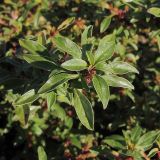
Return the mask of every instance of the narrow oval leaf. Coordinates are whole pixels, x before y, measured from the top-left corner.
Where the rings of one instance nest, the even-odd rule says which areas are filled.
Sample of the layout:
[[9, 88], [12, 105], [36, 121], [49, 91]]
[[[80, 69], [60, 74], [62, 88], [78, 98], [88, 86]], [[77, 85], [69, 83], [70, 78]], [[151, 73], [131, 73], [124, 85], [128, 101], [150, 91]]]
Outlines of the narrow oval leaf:
[[157, 17], [160, 17], [160, 8], [156, 7], [153, 7], [149, 9], [148, 10], [147, 12]]
[[54, 92], [49, 92], [51, 93], [47, 93], [47, 102], [48, 110], [50, 111], [53, 107], [56, 101], [56, 93]]
[[95, 59], [96, 63], [101, 61], [105, 61], [112, 57], [113, 54], [115, 49], [115, 35], [113, 34], [109, 35], [108, 35], [103, 38], [100, 40], [98, 48], [95, 53]]
[[109, 74], [102, 77], [106, 80], [106, 81], [109, 86], [115, 87], [119, 87], [131, 89], [134, 89], [134, 87], [127, 79], [114, 75]]
[[54, 39], [55, 44], [57, 48], [64, 52], [66, 52], [71, 55], [75, 58], [81, 58], [82, 54], [82, 53], [78, 45], [69, 39], [65, 37], [58, 35], [59, 36], [55, 36]]
[[135, 73], [139, 73], [137, 69], [131, 65], [125, 62], [120, 61], [117, 61], [113, 62], [109, 64], [107, 65], [109, 65], [108, 68], [110, 68], [112, 71], [112, 73], [117, 74], [125, 74], [131, 72]]
[[73, 71], [79, 71], [83, 70], [87, 68], [87, 64], [84, 60], [78, 59], [73, 59], [69, 60], [61, 64], [62, 67], [68, 70]]
[[157, 154], [159, 150], [158, 148], [155, 148], [151, 149], [147, 156], [147, 157], [151, 158]]
[[141, 137], [139, 139], [135, 147], [138, 149], [146, 151], [148, 149], [149, 149], [160, 135], [160, 132], [158, 131], [152, 131], [148, 132]]
[[120, 141], [119, 141], [112, 139], [106, 137], [104, 141], [103, 139], [103, 143], [105, 143], [110, 146], [117, 149], [125, 149], [124, 144]]
[[141, 135], [143, 130], [142, 129], [139, 125], [138, 125], [134, 127], [131, 132], [131, 139], [134, 144], [138, 141]]
[[99, 98], [101, 101], [103, 105], [103, 107], [105, 110], [108, 104], [110, 95], [109, 88], [109, 87], [105, 80], [101, 77], [97, 75], [95, 77], [94, 75], [92, 82], [93, 80], [93, 84], [95, 89], [97, 93]]
[[35, 41], [26, 39], [20, 39], [19, 42], [21, 47], [22, 47], [28, 51], [29, 52], [33, 54], [36, 54], [40, 52], [44, 52], [46, 49], [46, 47], [45, 47], [39, 43]]
[[92, 34], [93, 26], [91, 25], [87, 27], [86, 27], [81, 36], [81, 45], [87, 44], [88, 40], [88, 38], [92, 36]]
[[59, 74], [54, 75], [51, 77], [49, 79], [39, 90], [38, 93], [41, 94], [45, 92], [49, 92], [53, 90], [58, 86], [62, 84], [71, 79], [74, 79], [78, 77], [78, 75], [76, 74], [59, 73]]
[[103, 20], [100, 25], [100, 33], [102, 33], [106, 31], [109, 26], [111, 22], [112, 16], [108, 16], [104, 19]]
[[107, 73], [112, 73], [111, 67], [105, 62], [100, 62], [96, 64], [95, 67], [96, 69]]
[[47, 156], [45, 152], [43, 147], [41, 146], [39, 146], [38, 149], [38, 159], [41, 160], [47, 160]]
[[15, 110], [15, 115], [16, 113], [17, 118], [23, 127], [24, 126], [27, 124], [29, 118], [30, 110], [28, 105], [23, 105], [21, 106], [17, 106]]
[[14, 102], [14, 105], [18, 106], [19, 105], [23, 105], [34, 102], [39, 96], [40, 95], [36, 94], [34, 89], [33, 89], [31, 90], [30, 90], [24, 94]]
[[47, 59], [39, 55], [28, 54], [24, 54], [22, 57], [23, 59], [33, 66], [37, 68], [49, 71], [54, 69], [57, 68], [56, 64], [51, 61], [50, 61]]
[[90, 130], [93, 130], [94, 128], [94, 115], [93, 110], [91, 104], [87, 98], [87, 97], [83, 95], [80, 91], [76, 90], [75, 89], [74, 96], [75, 94], [74, 101], [74, 106], [78, 117], [81, 122], [84, 126]]
[[66, 28], [74, 22], [75, 18], [76, 17], [71, 17], [69, 18], [68, 18], [59, 25], [57, 29], [60, 31]]

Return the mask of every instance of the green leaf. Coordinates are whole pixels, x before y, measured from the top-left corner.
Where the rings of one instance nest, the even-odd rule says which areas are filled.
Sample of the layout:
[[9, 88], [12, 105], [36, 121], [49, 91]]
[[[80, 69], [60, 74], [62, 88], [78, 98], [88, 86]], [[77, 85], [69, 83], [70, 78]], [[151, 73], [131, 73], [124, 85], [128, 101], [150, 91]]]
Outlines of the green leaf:
[[134, 144], [137, 143], [137, 142], [139, 139], [141, 135], [143, 130], [142, 129], [138, 124], [137, 126], [132, 129], [131, 134], [131, 139]]
[[26, 39], [20, 39], [19, 42], [21, 47], [22, 47], [28, 51], [29, 52], [33, 54], [37, 54], [41, 52], [44, 52], [46, 49], [46, 47], [45, 47], [39, 43], [35, 41]]
[[43, 147], [41, 146], [39, 146], [38, 149], [38, 159], [41, 160], [47, 160], [47, 156], [45, 152]]
[[112, 57], [113, 54], [115, 49], [115, 35], [113, 34], [109, 35], [108, 35], [103, 38], [100, 40], [98, 48], [95, 53], [95, 59], [96, 63], [101, 61], [105, 61]]
[[78, 45], [69, 39], [65, 37], [58, 35], [54, 37], [54, 41], [57, 48], [64, 52], [66, 52], [71, 55], [74, 57], [72, 58], [77, 58], [81, 59], [82, 53]]
[[140, 150], [141, 150], [145, 151], [149, 149], [160, 135], [160, 131], [151, 131], [149, 132], [148, 132], [141, 137], [139, 139], [135, 147]]
[[107, 144], [113, 148], [120, 149], [124, 149], [125, 148], [124, 145], [125, 144], [123, 144], [119, 141], [112, 139], [108, 138], [104, 138], [106, 139], [102, 141]]
[[59, 25], [57, 29], [60, 31], [66, 28], [74, 22], [75, 18], [76, 17], [71, 17], [69, 18], [68, 18]]
[[24, 94], [14, 102], [14, 105], [18, 106], [19, 105], [23, 105], [31, 103], [35, 101], [39, 96], [40, 95], [36, 94], [34, 89], [30, 90]]
[[147, 157], [151, 158], [157, 154], [159, 150], [158, 148], [155, 148], [151, 149], [147, 156]]
[[57, 68], [56, 64], [39, 55], [25, 54], [21, 57], [33, 66], [37, 68], [49, 71], [54, 69]]
[[109, 86], [115, 87], [119, 87], [131, 89], [134, 89], [134, 87], [127, 79], [120, 77], [119, 77], [115, 75], [108, 74], [108, 75], [103, 76], [103, 77], [106, 81]]
[[87, 27], [86, 27], [81, 36], [81, 45], [87, 44], [88, 42], [88, 38], [92, 36], [92, 34], [93, 26], [91, 25]]
[[151, 7], [153, 8], [149, 8], [147, 12], [157, 17], [160, 17], [160, 8], [156, 7]]
[[97, 93], [99, 98], [101, 101], [103, 105], [103, 107], [105, 110], [108, 104], [110, 95], [109, 88], [109, 87], [105, 80], [101, 77], [97, 75], [95, 75], [92, 80], [93, 82], [94, 87]]
[[42, 45], [45, 45], [47, 43], [46, 36], [44, 32], [42, 32], [42, 33], [38, 35], [38, 37], [37, 42]]
[[45, 92], [49, 92], [52, 91], [58, 86], [68, 81], [68, 80], [77, 78], [79, 76], [76, 74], [70, 74], [64, 73], [61, 73], [54, 75], [51, 77], [49, 79], [39, 90], [38, 93], [41, 94]]
[[112, 16], [108, 16], [104, 19], [103, 20], [100, 25], [100, 33], [102, 33], [106, 31], [109, 26], [111, 22]]
[[112, 70], [112, 73], [117, 74], [125, 74], [131, 72], [135, 73], [139, 73], [137, 69], [131, 65], [125, 62], [120, 61], [116, 61], [114, 62], [113, 62], [107, 65], [110, 65], [107, 67], [111, 69], [109, 70]]
[[76, 90], [75, 89], [74, 96], [75, 94], [74, 101], [74, 106], [78, 117], [81, 122], [84, 126], [90, 130], [93, 130], [94, 128], [94, 115], [93, 110], [91, 104], [87, 98], [87, 97], [83, 95], [80, 91]]
[[87, 68], [87, 64], [84, 60], [78, 59], [73, 59], [69, 60], [61, 64], [62, 67], [68, 70], [73, 71], [79, 71], [83, 70]]
[[96, 64], [95, 67], [96, 69], [107, 73], [112, 73], [111, 67], [105, 62], [100, 62]]
[[56, 103], [54, 107], [53, 113], [55, 117], [59, 118], [62, 122], [63, 121], [66, 119], [66, 115], [67, 116], [65, 111], [64, 108], [57, 103]]
[[95, 59], [94, 61], [94, 56], [92, 52], [86, 52], [86, 55], [88, 60], [91, 65], [94, 65]]
[[22, 126], [25, 126], [27, 124], [30, 112], [30, 110], [28, 106], [29, 105], [25, 105], [21, 106], [17, 106], [15, 110], [15, 115], [16, 113], [17, 118], [20, 122]]
[[48, 109], [50, 112], [53, 107], [56, 101], [56, 93], [54, 92], [49, 92], [51, 93], [47, 93], [47, 103]]

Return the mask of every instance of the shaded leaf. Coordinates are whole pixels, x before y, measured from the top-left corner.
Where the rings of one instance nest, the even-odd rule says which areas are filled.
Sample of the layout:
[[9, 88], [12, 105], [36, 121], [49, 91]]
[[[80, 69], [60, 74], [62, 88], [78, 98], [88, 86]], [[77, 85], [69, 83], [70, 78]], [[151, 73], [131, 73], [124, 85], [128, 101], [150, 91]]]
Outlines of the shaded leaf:
[[21, 57], [33, 66], [37, 68], [49, 71], [54, 69], [57, 68], [56, 64], [39, 55], [25, 54]]

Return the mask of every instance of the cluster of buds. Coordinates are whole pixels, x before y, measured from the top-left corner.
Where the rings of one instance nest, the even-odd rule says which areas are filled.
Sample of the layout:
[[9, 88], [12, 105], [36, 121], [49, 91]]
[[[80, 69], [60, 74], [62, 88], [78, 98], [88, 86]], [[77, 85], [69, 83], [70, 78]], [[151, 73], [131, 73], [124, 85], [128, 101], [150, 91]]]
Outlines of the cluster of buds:
[[96, 73], [96, 69], [95, 68], [91, 68], [91, 70], [90, 68], [84, 77], [85, 80], [88, 86], [91, 82], [93, 77]]

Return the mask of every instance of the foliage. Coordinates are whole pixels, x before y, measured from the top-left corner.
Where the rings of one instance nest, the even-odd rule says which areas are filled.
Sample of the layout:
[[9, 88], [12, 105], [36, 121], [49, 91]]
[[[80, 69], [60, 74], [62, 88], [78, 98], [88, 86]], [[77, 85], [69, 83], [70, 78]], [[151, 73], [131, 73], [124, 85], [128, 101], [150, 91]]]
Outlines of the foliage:
[[70, 159], [83, 160], [87, 159], [130, 160], [147, 160], [160, 158], [160, 128], [159, 110], [160, 88], [160, 57], [159, 53], [160, 49], [160, 33], [159, 29], [160, 3], [156, 0], [119, 0], [115, 1], [107, 0], [87, 0], [83, 1], [79, 0], [35, 0], [31, 1], [27, 0], [3, 0], [0, 6], [0, 95], [1, 102], [0, 117], [1, 122], [0, 129], [0, 142], [1, 146], [0, 153], [0, 159], [24, 159], [22, 160], [33, 159], [45, 160], [54, 159]]

